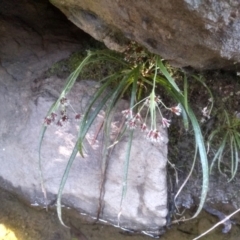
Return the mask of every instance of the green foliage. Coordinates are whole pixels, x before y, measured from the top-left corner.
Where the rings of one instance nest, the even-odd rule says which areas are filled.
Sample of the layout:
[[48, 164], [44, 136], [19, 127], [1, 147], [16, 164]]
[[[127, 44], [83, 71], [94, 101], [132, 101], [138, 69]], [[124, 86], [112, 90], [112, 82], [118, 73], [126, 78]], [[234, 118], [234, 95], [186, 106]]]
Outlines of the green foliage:
[[[158, 82], [164, 86], [166, 90], [170, 92], [173, 97], [179, 102], [181, 103], [184, 108], [183, 121], [185, 126], [188, 126], [188, 119], [190, 120], [194, 133], [196, 145], [196, 151], [198, 151], [199, 152], [202, 170], [203, 177], [202, 178], [202, 189], [199, 206], [196, 212], [192, 218], [196, 217], [200, 212], [202, 209], [206, 199], [207, 195], [209, 180], [208, 160], [204, 142], [204, 140], [200, 126], [196, 117], [193, 111], [189, 105], [189, 104], [187, 92], [188, 85], [187, 87], [186, 75], [185, 77], [184, 86], [185, 91], [182, 94], [181, 92], [177, 85], [176, 85], [174, 80], [164, 66], [160, 60], [158, 63], [161, 70], [165, 77], [165, 80], [161, 77], [160, 77]], [[169, 81], [165, 81], [166, 78]]]
[[[240, 119], [235, 115], [231, 115], [228, 111], [224, 109], [222, 114], [218, 114], [220, 119], [219, 118], [218, 126], [211, 133], [208, 138], [208, 144], [209, 148], [214, 149], [218, 148], [215, 153], [210, 167], [210, 171], [212, 171], [214, 164], [217, 162], [219, 172], [225, 175], [227, 171], [230, 172], [229, 182], [231, 181], [237, 173], [239, 160], [238, 155], [240, 148]], [[224, 162], [224, 155], [231, 161]]]
[[[83, 68], [79, 74], [78, 78], [81, 79], [88, 79], [101, 80], [106, 77], [120, 70], [122, 66], [117, 60], [117, 62], [111, 61], [111, 63], [109, 63], [107, 59], [103, 59], [101, 60], [92, 62], [92, 63]], [[69, 56], [69, 57], [58, 62], [57, 62], [50, 67], [46, 73], [46, 76], [50, 76], [55, 75], [62, 76], [64, 77], [69, 75], [73, 72], [75, 71], [79, 64], [81, 62], [85, 59], [86, 55], [86, 51], [77, 51]], [[90, 42], [84, 43], [84, 49], [88, 49], [89, 52], [95, 52], [97, 51], [107, 49], [101, 43], [94, 41], [95, 42]], [[113, 54], [118, 58], [122, 58], [122, 55], [119, 53], [114, 52], [110, 53]]]
[[[92, 99], [86, 109], [81, 120], [79, 128], [78, 139], [73, 149], [60, 184], [57, 200], [57, 210], [60, 221], [63, 225], [61, 210], [61, 200], [64, 187], [73, 162], [78, 152], [84, 157], [84, 143], [85, 137], [90, 128], [100, 111], [104, 109], [106, 113], [104, 125], [105, 131], [109, 133], [109, 126], [111, 115], [115, 105], [122, 97], [126, 97], [130, 98], [130, 107], [122, 113], [126, 118], [126, 124], [119, 134], [120, 138], [126, 130], [126, 127], [130, 129], [128, 149], [126, 153], [126, 158], [124, 171], [121, 205], [127, 190], [127, 183], [128, 169], [131, 151], [132, 134], [135, 129], [141, 129], [144, 133], [147, 140], [154, 142], [162, 141], [159, 132], [159, 127], [170, 127], [170, 121], [164, 117], [164, 111], [170, 111], [178, 115], [182, 112], [184, 125], [188, 130], [190, 122], [194, 133], [196, 144], [196, 153], [199, 153], [203, 173], [201, 200], [197, 211], [193, 217], [196, 217], [201, 210], [207, 195], [208, 185], [208, 161], [203, 138], [200, 126], [188, 100], [188, 85], [186, 76], [184, 76], [184, 91], [182, 92], [161, 59], [157, 56], [148, 52], [144, 49], [133, 42], [123, 55], [118, 54], [109, 50], [89, 51], [87, 55], [70, 75], [59, 97], [50, 109], [45, 119], [51, 121], [51, 117], [61, 104], [62, 99], [66, 98], [68, 93], [85, 67], [92, 66], [100, 62], [100, 68], [103, 67], [102, 63], [114, 63], [117, 68], [114, 68], [103, 77], [101, 81], [101, 86], [95, 93]], [[171, 96], [179, 105], [172, 107], [167, 107], [157, 93], [158, 88], [165, 89], [162, 91]], [[40, 154], [41, 146], [48, 123], [46, 120], [40, 136], [39, 153], [39, 167], [41, 170], [41, 161]], [[103, 158], [102, 172], [106, 166], [105, 158]], [[142, 116], [143, 108], [147, 109], [145, 117]], [[151, 123], [148, 128], [147, 124], [148, 117]], [[161, 126], [157, 122], [158, 117], [161, 121]]]

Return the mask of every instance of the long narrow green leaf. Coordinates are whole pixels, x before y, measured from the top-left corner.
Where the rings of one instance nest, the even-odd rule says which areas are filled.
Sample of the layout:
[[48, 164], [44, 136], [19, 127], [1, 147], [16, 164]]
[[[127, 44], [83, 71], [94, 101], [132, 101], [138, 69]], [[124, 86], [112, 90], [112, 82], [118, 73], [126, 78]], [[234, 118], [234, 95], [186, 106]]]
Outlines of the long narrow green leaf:
[[189, 129], [189, 123], [187, 115], [189, 107], [188, 104], [189, 106], [188, 101], [189, 103], [188, 98], [188, 83], [187, 78], [185, 73], [184, 75], [184, 92], [183, 96], [184, 100], [184, 109], [182, 109], [182, 114], [184, 126], [185, 130], [188, 131]]
[[238, 131], [237, 132], [237, 128], [236, 131], [233, 131], [234, 137], [234, 142], [235, 158], [235, 170], [233, 175], [235, 176], [237, 172], [238, 168], [239, 161], [239, 157], [240, 143], [240, 135]]
[[92, 108], [95, 102], [98, 101], [101, 96], [108, 86], [116, 79], [114, 75], [113, 76], [113, 77], [109, 79], [105, 82], [102, 86], [95, 94], [93, 98], [93, 99], [88, 106], [88, 107], [82, 121], [80, 125], [79, 136], [79, 151], [82, 156], [83, 156], [83, 141], [87, 133], [93, 122], [97, 116], [101, 109], [103, 109], [106, 102], [118, 93], [121, 92], [121, 88], [124, 84], [126, 82], [122, 81], [121, 80], [121, 84], [118, 86], [117, 90], [114, 89], [106, 95], [103, 99], [99, 101], [97, 106], [95, 110], [90, 114]]
[[184, 75], [184, 104], [186, 111], [187, 113], [188, 111], [188, 83], [187, 78], [185, 73]]
[[225, 141], [221, 146], [220, 149], [220, 153], [219, 151], [217, 162], [218, 160], [217, 165], [218, 163], [217, 167], [218, 165], [218, 170], [221, 174], [226, 175], [222, 172], [221, 168], [221, 164], [223, 156], [226, 143]]
[[[73, 162], [78, 152], [81, 138], [76, 142], [76, 143], [71, 155], [69, 159], [64, 173], [61, 181], [57, 198], [57, 211], [59, 219], [61, 223], [61, 224], [65, 225], [63, 221], [62, 222], [61, 204], [62, 192], [63, 190], [71, 168]], [[111, 96], [112, 92], [110, 92], [110, 93], [106, 95], [104, 99], [102, 100], [100, 105], [95, 109], [92, 115], [89, 120], [89, 122], [85, 128], [83, 134], [81, 131], [80, 135], [81, 137], [85, 136], [89, 128], [99, 112], [103, 107], [106, 102], [109, 98]], [[93, 102], [90, 107], [91, 108], [94, 103], [103, 91], [104, 89], [103, 87], [100, 92], [98, 96], [93, 100]], [[110, 83], [110, 82], [104, 85], [106, 88]]]
[[223, 151], [225, 147], [228, 135], [228, 133], [226, 133], [223, 138], [223, 141], [221, 143], [220, 147], [219, 147], [217, 152], [214, 156], [214, 157], [210, 166], [210, 174], [212, 171], [212, 169], [217, 159], [219, 163], [220, 162]]
[[43, 140], [47, 127], [43, 125], [41, 130], [39, 143], [38, 146], [39, 146], [38, 149], [38, 164], [40, 179], [42, 191], [44, 195], [45, 199], [46, 201], [47, 199], [47, 195], [44, 182], [43, 174], [42, 170], [41, 155], [41, 149], [43, 141]]
[[230, 147], [231, 161], [231, 177], [229, 181], [230, 182], [234, 176], [234, 164], [235, 166], [234, 161], [234, 150], [235, 150], [234, 146], [235, 142], [234, 139], [234, 135], [230, 135]]
[[[89, 115], [92, 108], [95, 103], [96, 102], [99, 101], [99, 102], [99, 106], [100, 105], [103, 107], [105, 103], [102, 103], [101, 105], [101, 100], [100, 102], [99, 100], [102, 95], [107, 88], [109, 87], [112, 82], [116, 80], [116, 76], [118, 76], [114, 74], [107, 78], [105, 78], [106, 82], [99, 88], [95, 94], [94, 93], [93, 99], [89, 104], [87, 109], [86, 110], [80, 125], [80, 137], [83, 139], [85, 136], [87, 131], [85, 130], [88, 130], [91, 124], [88, 121]], [[113, 90], [112, 92], [114, 92]]]
[[[91, 57], [91, 55], [90, 55], [86, 57], [75, 71], [70, 75], [65, 84], [62, 92], [59, 97], [52, 105], [49, 110], [47, 114], [47, 118], [52, 112], [54, 112], [58, 109], [60, 102], [61, 98], [65, 96], [70, 90], [74, 84], [79, 74], [82, 69], [88, 62]], [[44, 193], [45, 198], [47, 198], [45, 189], [44, 184], [41, 162], [41, 152], [42, 144], [45, 133], [47, 129], [47, 127], [43, 125], [40, 132], [40, 138], [38, 148], [38, 152], [39, 156], [38, 159], [38, 163], [40, 175], [41, 180], [40, 178], [43, 193]]]
[[[48, 112], [47, 116], [51, 115], [50, 114], [58, 109], [60, 101], [72, 88], [76, 80], [84, 66], [94, 61], [91, 58], [96, 55], [91, 53], [80, 63], [80, 64], [76, 69], [68, 78], [59, 97], [51, 107]], [[78, 151], [78, 144], [77, 142], [72, 152], [71, 157], [70, 157], [66, 168], [62, 179], [60, 185], [57, 202], [57, 210], [59, 218], [62, 224], [64, 225], [61, 215], [61, 201], [62, 191], [64, 187], [66, 181], [72, 164], [75, 157]], [[43, 125], [41, 132], [40, 131], [39, 151], [38, 149], [39, 154], [39, 158], [38, 162], [41, 181], [42, 190], [46, 199], [47, 195], [46, 197], [46, 191], [44, 186], [42, 169], [41, 162], [41, 149], [43, 140], [47, 127]], [[118, 59], [111, 56], [110, 57], [113, 61], [118, 61]], [[100, 58], [97, 60], [104, 60], [104, 58]], [[125, 64], [125, 62], [121, 61], [122, 64]], [[107, 55], [105, 55], [105, 60], [107, 57]]]
[[74, 147], [64, 172], [63, 176], [61, 180], [59, 189], [57, 197], [57, 211], [58, 217], [62, 225], [66, 226], [67, 227], [64, 223], [62, 219], [62, 213], [61, 209], [62, 209], [61, 203], [62, 195], [63, 190], [66, 183], [67, 177], [68, 179], [69, 172], [71, 168], [73, 162], [76, 157], [76, 156], [78, 152], [78, 141], [77, 141]]
[[140, 74], [140, 68], [139, 66], [135, 68], [133, 72], [133, 76], [132, 89], [131, 97], [130, 102], [130, 107], [132, 108], [134, 104], [134, 103], [136, 100], [136, 96], [138, 79]]
[[[126, 84], [129, 88], [129, 85], [133, 83], [131, 82], [128, 84], [127, 83], [129, 78], [131, 78], [132, 73], [130, 72], [125, 76], [123, 77], [118, 86], [114, 92], [110, 100], [110, 102], [108, 105], [105, 116], [106, 121], [104, 121], [104, 127], [105, 135], [104, 133], [105, 142], [103, 152], [105, 153], [103, 154], [102, 167], [103, 171], [105, 171], [106, 165], [107, 156], [108, 154], [107, 153], [110, 140], [109, 137], [110, 136], [111, 120], [110, 116], [114, 107], [116, 103], [122, 96], [126, 90], [125, 86]], [[121, 129], [115, 141], [119, 141], [123, 135], [126, 129], [126, 127], [123, 129]]]
[[[202, 169], [202, 188], [199, 206], [196, 212], [192, 217], [193, 218], [197, 217], [198, 215], [201, 211], [204, 205], [207, 196], [209, 181], [209, 176], [208, 161], [207, 154], [204, 142], [204, 139], [201, 130], [200, 126], [192, 109], [188, 106], [188, 108], [186, 112], [187, 113], [192, 125], [194, 132], [195, 139], [198, 149], [200, 156], [201, 165]], [[184, 100], [181, 93], [180, 95], [178, 91], [177, 93], [176, 91], [175, 96], [183, 106], [184, 104]], [[174, 89], [176, 88], [173, 85]], [[173, 83], [169, 81], [171, 84]]]
[[236, 131], [234, 131], [235, 140], [237, 145], [237, 149], [240, 150], [240, 134]]
[[86, 66], [89, 62], [92, 57], [92, 56], [90, 53], [79, 65], [74, 72], [70, 74], [70, 75], [67, 79], [66, 83], [63, 88], [63, 90], [59, 97], [59, 99], [60, 99], [66, 95], [72, 88], [74, 84], [76, 81], [76, 80], [84, 66]]
[[[104, 137], [105, 143], [103, 147], [103, 152], [102, 167], [102, 171], [105, 172], [106, 166], [107, 157], [108, 153], [108, 149], [110, 141], [110, 137], [109, 139], [111, 128], [111, 119], [113, 114], [112, 113], [115, 105], [118, 100], [122, 95], [123, 93], [123, 89], [126, 83], [127, 79], [127, 77], [123, 77], [123, 78], [118, 86], [116, 90], [114, 90], [113, 97], [112, 95], [110, 99], [110, 103], [109, 103], [105, 114], [104, 129]], [[123, 133], [119, 132], [118, 138], [114, 140], [117, 141], [122, 137]]]
[[[167, 79], [160, 76], [157, 76], [156, 79], [156, 83], [157, 83], [163, 87], [164, 87], [167, 92], [178, 102], [183, 106], [185, 105], [184, 97], [181, 93], [177, 92], [172, 86], [171, 84]], [[185, 110], [185, 109], [186, 108], [182, 107], [182, 116], [185, 130], [188, 131], [189, 129], [189, 121], [187, 113]]]
[[[181, 186], [177, 192], [174, 197], [174, 204], [178, 196], [181, 192], [184, 187], [188, 181], [190, 177], [191, 176], [194, 169], [197, 157], [198, 149], [196, 144], [195, 149], [195, 151], [193, 160], [191, 169], [190, 169], [189, 173]], [[176, 204], [175, 205], [176, 207]]]
[[[109, 106], [109, 109], [112, 109], [115, 105], [117, 101], [121, 98], [130, 86], [134, 82], [134, 78], [136, 70], [135, 68], [134, 70], [130, 71], [120, 82], [118, 86], [114, 92], [111, 103]], [[131, 102], [130, 105], [131, 107]]]
[[[130, 159], [131, 148], [132, 144], [133, 136], [133, 130], [130, 130], [128, 142], [128, 146], [127, 150], [126, 155], [124, 166], [124, 174], [123, 183], [121, 199], [120, 204], [120, 208], [121, 210], [123, 200], [126, 194], [127, 190], [127, 185], [128, 171]], [[134, 76], [133, 77], [132, 90], [130, 104], [130, 108], [134, 105], [134, 101], [135, 101], [137, 85], [138, 77], [138, 69], [135, 69], [137, 70], [133, 72]]]
[[225, 109], [224, 112], [227, 125], [230, 127], [231, 127], [231, 123], [230, 120], [229, 115]]
[[[104, 90], [110, 85], [112, 81], [116, 79], [116, 76], [120, 77], [118, 76], [120, 75], [114, 75], [105, 79], [109, 79], [108, 80], [98, 91], [95, 95], [94, 99], [93, 100], [90, 104], [84, 117], [82, 127], [81, 129], [80, 127], [79, 138], [75, 146], [69, 159], [63, 176], [60, 185], [57, 200], [57, 208], [58, 216], [60, 220], [61, 224], [65, 225], [62, 220], [61, 208], [61, 204], [62, 192], [69, 174], [70, 169], [78, 151], [79, 151], [79, 149], [83, 156], [82, 146], [84, 138], [90, 127], [100, 111], [101, 110], [112, 95], [113, 91], [106, 95], [92, 113], [90, 117], [89, 116], [90, 111], [93, 105], [99, 98], [103, 93]], [[71, 89], [77, 77], [76, 75], [79, 74], [80, 71], [82, 67], [81, 64], [80, 65], [75, 72], [77, 74], [72, 74], [68, 83], [64, 88], [65, 92], [63, 93], [65, 94]]]
[[125, 61], [121, 59], [123, 58], [119, 57], [119, 53], [117, 53], [107, 49], [104, 50], [96, 51], [92, 53], [90, 50], [90, 54], [96, 58], [96, 59], [101, 60], [111, 61], [116, 62], [123, 65], [123, 66], [128, 67], [128, 63]]
[[211, 133], [208, 138], [208, 144], [210, 145], [212, 141], [215, 137], [221, 130], [221, 128], [218, 128], [213, 131]]
[[123, 94], [124, 92], [123, 88], [130, 77], [133, 73], [131, 72], [128, 73], [123, 79], [118, 86], [117, 89], [115, 89], [110, 93], [108, 97], [104, 98], [104, 100], [100, 102], [98, 106], [92, 115], [90, 119], [88, 119], [89, 117], [90, 111], [95, 102], [97, 101], [102, 94], [105, 89], [110, 85], [112, 81], [116, 79], [115, 76], [104, 84], [96, 93], [94, 98], [90, 104], [83, 118], [82, 123], [80, 126], [80, 139], [79, 150], [82, 155], [83, 155], [82, 148], [82, 143], [85, 136], [92, 123], [101, 109], [102, 109], [104, 105], [108, 99], [111, 99], [110, 96], [112, 96], [112, 105], [111, 103], [110, 108], [115, 104], [116, 100], [120, 97], [120, 93]]
[[194, 114], [190, 108], [188, 111], [188, 114], [191, 121], [193, 127], [195, 138], [199, 151], [202, 169], [202, 175], [203, 173], [202, 182], [202, 188], [200, 202], [198, 208], [196, 212], [192, 218], [194, 218], [198, 216], [204, 205], [207, 195], [209, 182], [209, 178], [208, 161], [207, 155], [204, 143], [204, 141], [200, 127], [196, 118]]
[[[196, 143], [199, 151], [201, 164], [203, 177], [202, 182], [202, 188], [199, 206], [196, 212], [192, 218], [196, 218], [202, 209], [206, 199], [208, 190], [209, 178], [208, 159], [203, 137], [200, 126], [192, 109], [191, 109], [189, 105], [187, 110], [185, 109], [188, 116], [191, 122], [193, 129]], [[184, 106], [184, 96], [180, 92], [179, 88], [174, 85], [176, 85], [174, 81], [169, 74], [166, 73], [164, 74], [172, 88], [169, 91], [169, 87], [170, 86], [166, 87], [166, 84], [161, 85], [164, 86], [166, 90], [168, 90], [170, 94]], [[160, 67], [161, 71], [163, 70]], [[161, 79], [158, 80], [161, 81]]]
[[[41, 187], [44, 194], [45, 199], [47, 199], [47, 195], [46, 190], [44, 184], [43, 174], [42, 170], [41, 155], [41, 150], [44, 137], [45, 134], [47, 129], [47, 125], [46, 127], [44, 123], [40, 131], [39, 137], [40, 136], [39, 140], [38, 149], [38, 165], [40, 177]], [[59, 97], [52, 105], [48, 111], [46, 117], [49, 117], [51, 113], [55, 112], [58, 109], [61, 97]]]
[[126, 194], [127, 190], [127, 182], [128, 174], [129, 162], [131, 150], [132, 143], [134, 130], [131, 130], [129, 134], [128, 145], [128, 147], [126, 153], [126, 159], [124, 165], [124, 172], [123, 181], [122, 192], [120, 204], [120, 208], [121, 208], [123, 200]]
[[232, 175], [228, 182], [232, 181], [236, 174], [238, 169], [238, 161], [239, 163], [238, 154], [238, 145], [237, 141], [238, 141], [234, 135], [233, 138], [233, 144], [232, 149], [233, 147], [232, 152], [233, 156], [232, 157], [233, 161], [232, 162], [232, 168], [231, 166], [232, 170], [231, 173]]
[[171, 76], [165, 67], [162, 62], [159, 58], [158, 56], [157, 60], [157, 64], [159, 67], [164, 76], [166, 77], [176, 91], [180, 93], [181, 92], [179, 88], [175, 82], [175, 81]]

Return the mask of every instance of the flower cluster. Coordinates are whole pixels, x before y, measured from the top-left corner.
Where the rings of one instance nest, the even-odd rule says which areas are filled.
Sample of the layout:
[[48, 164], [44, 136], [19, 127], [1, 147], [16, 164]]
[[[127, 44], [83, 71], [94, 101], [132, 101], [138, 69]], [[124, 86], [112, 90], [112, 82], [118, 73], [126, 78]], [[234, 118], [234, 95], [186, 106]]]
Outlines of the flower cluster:
[[[154, 97], [153, 100], [153, 108], [151, 107], [152, 105], [151, 98], [150, 96], [145, 99], [139, 102], [130, 109], [127, 109], [121, 112], [126, 119], [126, 124], [129, 129], [139, 129], [143, 132], [144, 132], [147, 139], [148, 140], [152, 142], [160, 142], [161, 140], [161, 136], [159, 130], [157, 129], [156, 118], [156, 109], [158, 110], [158, 114], [161, 120], [161, 124], [160, 124], [163, 128], [167, 128], [170, 126], [171, 120], [168, 119], [163, 117], [162, 113], [159, 106], [160, 104], [166, 109], [172, 112], [178, 116], [181, 114], [181, 110], [180, 103], [176, 106], [168, 108], [162, 101], [159, 97]], [[151, 121], [151, 125], [149, 128], [147, 125], [147, 121], [149, 113], [150, 111]], [[142, 102], [142, 105], [137, 109], [139, 109], [136, 114], [133, 113], [133, 109], [136, 108], [137, 105], [141, 104]], [[142, 111], [144, 107], [147, 108], [147, 113], [146, 113], [144, 118], [143, 119], [142, 112], [144, 111]]]
[[60, 106], [59, 112], [58, 114], [55, 112], [51, 112], [48, 116], [44, 118], [44, 122], [45, 126], [48, 126], [54, 123], [58, 126], [61, 127], [65, 125], [69, 120], [69, 116], [67, 114], [67, 109], [70, 105], [70, 107], [74, 113], [75, 114], [75, 118], [76, 120], [80, 120], [81, 118], [81, 114], [76, 112], [72, 106], [71, 105], [69, 100], [65, 97], [64, 97], [59, 100]]

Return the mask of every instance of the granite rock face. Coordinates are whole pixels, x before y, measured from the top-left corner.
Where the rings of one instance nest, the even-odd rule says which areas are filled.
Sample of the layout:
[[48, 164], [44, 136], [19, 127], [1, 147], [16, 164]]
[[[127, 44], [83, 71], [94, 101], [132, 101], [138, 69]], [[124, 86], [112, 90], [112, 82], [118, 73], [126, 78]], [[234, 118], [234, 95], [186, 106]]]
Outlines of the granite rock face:
[[[121, 227], [142, 231], [157, 232], [160, 227], [166, 224], [167, 204], [166, 168], [167, 156], [167, 139], [165, 130], [162, 130], [163, 141], [155, 146], [150, 143], [143, 137], [141, 132], [135, 131], [129, 167], [126, 196], [120, 210], [120, 205], [124, 175], [125, 161], [128, 143], [128, 132], [113, 150], [108, 160], [106, 175], [103, 185], [104, 189], [102, 200], [100, 196], [103, 176], [102, 166], [103, 134], [99, 129], [104, 120], [104, 112], [102, 111], [87, 135], [87, 140], [84, 146], [84, 158], [78, 154], [73, 164], [63, 192], [62, 205], [78, 210], [76, 211], [96, 218], [101, 203], [100, 219]], [[0, 87], [1, 91], [0, 100], [0, 112], [1, 116], [0, 131], [1, 136], [0, 141], [0, 175], [2, 179], [2, 187], [13, 190], [32, 204], [44, 205], [45, 200], [41, 191], [38, 164], [38, 153], [39, 133], [44, 117], [53, 102], [58, 96], [64, 81], [55, 77], [43, 80], [35, 89], [35, 82], [29, 84], [24, 81], [18, 84], [8, 82], [8, 86], [1, 80]], [[41, 152], [42, 160], [43, 176], [48, 198], [47, 203], [53, 203], [56, 198], [60, 182], [76, 140], [78, 124], [74, 119], [74, 114], [68, 109], [69, 122], [61, 128], [55, 124], [48, 127], [44, 138]], [[76, 111], [81, 112], [97, 86], [95, 81], [82, 81], [75, 85], [73, 91], [67, 96]], [[118, 107], [114, 121], [114, 127], [115, 131], [122, 121], [121, 110], [126, 108], [127, 104], [124, 100]]]
[[130, 4], [128, 0], [116, 0], [118, 1], [104, 0], [97, 1], [89, 0], [84, 0], [80, 1], [74, 0], [50, 0], [50, 2], [62, 11], [68, 18], [71, 21], [98, 40], [102, 41], [110, 48], [120, 51], [125, 48], [127, 40], [134, 40], [145, 46], [152, 52], [159, 54], [165, 59], [170, 61], [172, 65], [183, 67], [190, 67], [198, 69], [231, 68], [238, 66], [240, 61], [240, 2], [236, 0], [229, 1], [221, 0], [152, 0], [151, 2], [143, 0], [135, 1]]

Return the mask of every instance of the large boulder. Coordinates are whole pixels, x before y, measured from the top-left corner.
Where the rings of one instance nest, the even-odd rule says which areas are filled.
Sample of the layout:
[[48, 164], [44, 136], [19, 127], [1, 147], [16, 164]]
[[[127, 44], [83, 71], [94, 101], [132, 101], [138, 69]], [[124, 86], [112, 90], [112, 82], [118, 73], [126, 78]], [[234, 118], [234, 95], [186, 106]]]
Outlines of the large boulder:
[[[104, 180], [102, 164], [103, 160], [102, 153], [104, 141], [102, 141], [103, 132], [99, 130], [104, 120], [104, 112], [101, 112], [87, 136], [87, 140], [84, 145], [84, 158], [78, 154], [73, 164], [63, 192], [62, 204], [77, 210], [79, 213], [86, 214], [93, 217], [97, 217], [100, 203], [100, 219], [121, 227], [141, 231], [148, 231], [158, 233], [159, 227], [164, 226], [166, 222], [167, 206], [166, 168], [167, 156], [167, 141], [166, 132], [162, 130], [163, 141], [154, 146], [143, 137], [140, 131], [134, 132], [134, 136], [129, 166], [126, 195], [120, 208], [124, 176], [125, 162], [128, 145], [128, 134], [126, 134], [111, 152], [108, 162]], [[25, 80], [18, 84], [14, 82], [6, 84], [1, 79], [0, 86], [1, 91], [0, 100], [0, 113], [1, 117], [0, 128], [1, 137], [0, 142], [1, 147], [0, 156], [0, 175], [3, 180], [1, 186], [16, 192], [30, 203], [43, 206], [45, 201], [41, 188], [38, 161], [38, 147], [40, 135], [40, 129], [45, 115], [52, 104], [59, 94], [64, 81], [56, 77], [29, 84]], [[54, 203], [67, 163], [76, 140], [78, 124], [74, 119], [74, 115], [69, 108], [67, 112], [69, 119], [68, 124], [61, 127], [56, 124], [49, 126], [44, 137], [41, 153], [42, 161], [42, 170], [45, 188], [48, 196], [47, 204]], [[82, 81], [75, 85], [73, 90], [68, 96], [72, 106], [78, 112], [82, 111], [95, 90], [96, 81]], [[123, 100], [116, 111], [113, 130], [122, 123], [121, 111], [128, 106]], [[101, 199], [101, 188], [103, 194]]]
[[51, 0], [49, 1], [62, 11], [68, 18], [71, 21], [98, 40], [102, 41], [110, 48], [118, 50], [123, 50], [126, 44], [127, 39], [134, 40], [145, 46], [152, 52], [159, 54], [165, 59], [169, 60], [173, 65], [181, 67], [191, 67], [199, 69], [208, 69], [237, 66], [234, 64], [240, 62], [240, 16], [239, 11], [240, 5], [239, 1], [212, 0], [208, 1], [184, 0], [151, 0], [150, 2], [143, 0], [134, 1], [122, 0], [115, 1], [107, 0], [101, 0], [97, 1], [89, 0]]

